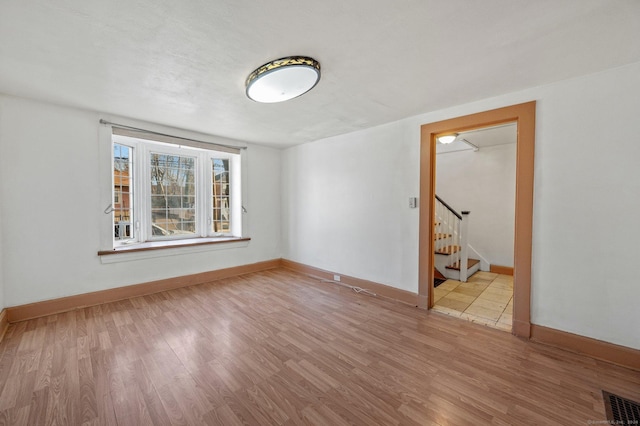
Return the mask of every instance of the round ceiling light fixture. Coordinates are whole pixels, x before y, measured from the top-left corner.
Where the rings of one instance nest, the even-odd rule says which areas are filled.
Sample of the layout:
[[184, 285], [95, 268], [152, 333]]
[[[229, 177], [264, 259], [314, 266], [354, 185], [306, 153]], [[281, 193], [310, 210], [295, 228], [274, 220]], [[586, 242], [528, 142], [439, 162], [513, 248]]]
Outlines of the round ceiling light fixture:
[[440, 136], [438, 137], [438, 141], [442, 144], [448, 144], [453, 142], [458, 136], [457, 132], [452, 134]]
[[321, 71], [319, 62], [312, 58], [303, 56], [291, 56], [272, 61], [261, 66], [248, 75], [245, 83], [247, 96], [254, 101], [264, 103], [273, 103], [286, 101], [302, 95], [312, 89], [320, 81]]

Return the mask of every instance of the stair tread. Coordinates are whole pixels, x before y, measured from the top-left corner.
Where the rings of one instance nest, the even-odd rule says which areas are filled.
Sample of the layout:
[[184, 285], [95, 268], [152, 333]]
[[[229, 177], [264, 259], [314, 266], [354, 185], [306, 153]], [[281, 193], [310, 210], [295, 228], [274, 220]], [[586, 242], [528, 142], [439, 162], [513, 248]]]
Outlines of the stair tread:
[[435, 250], [435, 254], [448, 255], [456, 253], [460, 250], [460, 246], [456, 245], [454, 246], [450, 245], [450, 246], [441, 247], [441, 248]]
[[451, 237], [451, 234], [443, 233], [434, 233], [434, 240], [445, 239]]
[[[480, 263], [480, 260], [476, 259], [473, 259], [469, 258], [467, 262], [467, 268], [469, 269], [479, 263]], [[457, 262], [452, 265], [446, 266], [447, 269], [458, 270], [460, 270], [459, 262]]]

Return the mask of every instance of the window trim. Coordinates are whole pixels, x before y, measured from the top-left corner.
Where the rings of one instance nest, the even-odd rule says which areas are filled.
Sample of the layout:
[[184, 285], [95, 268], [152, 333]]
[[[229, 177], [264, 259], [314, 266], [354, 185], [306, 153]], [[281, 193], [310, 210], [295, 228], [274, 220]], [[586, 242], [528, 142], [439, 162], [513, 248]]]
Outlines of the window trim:
[[[164, 256], [166, 251], [172, 254], [225, 249], [247, 246], [250, 240], [247, 236], [249, 229], [247, 206], [247, 145], [239, 141], [175, 129], [157, 125], [146, 124], [149, 133], [165, 135], [169, 142], [164, 142], [167, 146], [176, 145], [176, 141], [193, 141], [194, 143], [184, 143], [185, 147], [201, 148], [211, 158], [224, 158], [231, 157], [235, 163], [235, 167], [231, 167], [232, 179], [238, 182], [230, 188], [237, 193], [230, 196], [233, 200], [232, 211], [235, 226], [231, 230], [234, 235], [214, 235], [212, 226], [211, 233], [205, 236], [198, 235], [180, 239], [128, 242], [117, 244], [113, 237], [113, 222], [112, 215], [108, 213], [113, 202], [113, 142], [114, 130], [122, 125], [108, 122], [101, 119], [98, 134], [100, 161], [99, 169], [102, 183], [99, 192], [100, 199], [104, 200], [100, 211], [104, 210], [100, 222], [100, 248], [98, 252], [103, 264], [137, 259]], [[145, 202], [139, 198], [131, 203]], [[105, 262], [103, 256], [107, 256], [110, 260]], [[131, 226], [136, 226], [133, 217]], [[123, 256], [109, 256], [117, 253]], [[126, 122], [134, 122], [122, 119]], [[140, 139], [152, 139], [147, 137]], [[130, 127], [139, 130], [137, 127]]]
[[188, 254], [216, 250], [245, 247], [249, 245], [251, 238], [247, 237], [210, 237], [208, 238], [197, 238], [174, 240], [149, 242], [126, 246], [122, 246], [109, 250], [104, 250], [98, 251], [101, 261], [104, 264], [143, 259], [180, 254]]
[[[189, 239], [210, 236], [202, 233], [205, 221], [203, 214], [203, 209], [206, 209], [206, 201], [204, 206], [197, 204], [204, 198], [201, 193], [207, 185], [207, 180], [201, 181], [202, 173], [202, 153], [191, 149], [183, 149], [170, 146], [157, 145], [162, 148], [155, 149], [151, 142], [138, 141], [138, 152], [142, 154], [141, 163], [144, 163], [143, 168], [139, 169], [145, 177], [142, 182], [133, 183], [138, 186], [144, 207], [144, 211], [138, 215], [141, 224], [145, 224], [145, 227], [140, 226], [141, 232], [139, 244], [144, 244], [145, 242], [164, 241], [171, 241], [185, 239]], [[195, 233], [181, 236], [167, 236], [165, 237], [153, 235], [152, 200], [150, 184], [151, 180], [151, 170], [150, 159], [152, 154], [169, 155], [173, 155], [190, 158], [194, 158], [194, 170], [196, 207], [195, 210]]]

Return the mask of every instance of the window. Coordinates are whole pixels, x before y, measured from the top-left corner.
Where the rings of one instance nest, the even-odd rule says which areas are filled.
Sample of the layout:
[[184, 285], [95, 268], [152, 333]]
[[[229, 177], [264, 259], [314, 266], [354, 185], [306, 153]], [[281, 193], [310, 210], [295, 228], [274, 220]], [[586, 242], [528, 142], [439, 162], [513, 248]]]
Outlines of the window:
[[213, 150], [152, 140], [120, 134], [113, 128], [112, 144], [113, 182], [112, 205], [114, 247], [140, 242], [210, 237], [241, 237], [241, 229], [240, 158], [239, 149]]
[[196, 231], [196, 197], [195, 172], [196, 158], [184, 156], [159, 153], [152, 152], [149, 157], [151, 174], [150, 178], [151, 218], [152, 227], [164, 229], [171, 234], [189, 234], [194, 235]]
[[212, 174], [213, 188], [212, 192], [213, 216], [213, 232], [225, 232], [229, 231], [230, 217], [229, 190], [229, 161], [226, 159], [214, 159], [212, 163]]
[[123, 145], [114, 144], [113, 149], [113, 181], [114, 185], [113, 206], [114, 238], [120, 240], [132, 239], [134, 237], [131, 231], [131, 168], [132, 152], [131, 148]]

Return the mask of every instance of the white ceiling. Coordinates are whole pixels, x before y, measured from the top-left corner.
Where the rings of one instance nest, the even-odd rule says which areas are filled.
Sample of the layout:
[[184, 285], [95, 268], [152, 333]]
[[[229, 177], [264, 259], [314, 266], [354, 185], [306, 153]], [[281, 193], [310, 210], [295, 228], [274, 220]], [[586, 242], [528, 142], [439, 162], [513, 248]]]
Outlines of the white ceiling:
[[478, 150], [492, 146], [510, 144], [517, 142], [517, 127], [516, 123], [507, 124], [463, 132], [459, 132], [457, 137], [452, 143], [446, 144], [436, 143], [436, 153], [441, 154], [460, 151], [471, 150], [476, 149], [472, 146], [462, 141], [465, 140], [476, 146]]
[[[344, 133], [451, 106], [640, 61], [640, 0], [415, 0], [390, 1], [362, 0], [326, 0], [313, 2], [297, 0], [0, 0], [0, 92], [89, 109], [274, 146], [288, 146]], [[310, 55], [322, 63], [322, 79], [315, 89], [301, 97], [282, 104], [257, 104], [245, 98], [244, 79], [255, 68], [270, 60], [289, 55]]]

